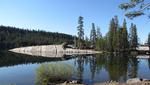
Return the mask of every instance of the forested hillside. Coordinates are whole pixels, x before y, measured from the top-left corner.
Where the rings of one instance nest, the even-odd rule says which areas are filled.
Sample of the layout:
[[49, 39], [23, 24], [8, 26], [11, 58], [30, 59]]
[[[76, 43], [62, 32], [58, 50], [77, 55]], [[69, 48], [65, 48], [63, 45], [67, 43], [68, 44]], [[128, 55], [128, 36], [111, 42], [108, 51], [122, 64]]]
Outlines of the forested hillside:
[[57, 44], [62, 44], [64, 42], [72, 42], [73, 40], [73, 36], [67, 34], [59, 33], [48, 32], [39, 30], [37, 31], [35, 30], [21, 29], [13, 27], [0, 26], [0, 48], [1, 50], [13, 48], [18, 47], [25, 46], [38, 45], [42, 45]]

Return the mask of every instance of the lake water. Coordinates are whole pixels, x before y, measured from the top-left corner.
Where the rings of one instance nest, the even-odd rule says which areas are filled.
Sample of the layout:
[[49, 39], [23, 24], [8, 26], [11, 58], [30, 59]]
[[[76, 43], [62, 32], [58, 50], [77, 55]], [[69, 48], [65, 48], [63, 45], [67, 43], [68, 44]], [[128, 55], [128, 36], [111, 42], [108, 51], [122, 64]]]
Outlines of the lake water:
[[29, 56], [17, 54], [9, 52], [0, 52], [0, 85], [8, 85], [12, 84], [19, 85], [35, 85], [37, 70], [43, 63], [59, 63], [61, 62], [66, 63], [72, 66], [77, 71], [76, 74], [72, 75], [72, 79], [79, 80], [83, 83], [87, 84], [91, 84], [95, 83], [104, 82], [112, 80], [121, 82], [125, 82], [127, 79], [136, 77], [150, 79], [150, 59], [138, 59], [132, 56], [128, 56], [127, 54], [109, 55], [104, 54], [98, 55], [90, 55], [74, 56], [76, 55], [71, 56], [67, 56], [67, 58], [57, 59], [45, 58], [33, 56]]

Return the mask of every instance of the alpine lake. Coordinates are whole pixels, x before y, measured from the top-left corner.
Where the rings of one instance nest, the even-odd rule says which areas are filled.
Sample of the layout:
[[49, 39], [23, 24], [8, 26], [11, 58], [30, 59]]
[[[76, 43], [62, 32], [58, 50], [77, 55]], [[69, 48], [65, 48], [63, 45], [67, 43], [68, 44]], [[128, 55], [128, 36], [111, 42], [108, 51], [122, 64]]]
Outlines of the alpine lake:
[[[36, 56], [23, 55], [5, 51], [1, 51], [3, 52], [0, 52], [0, 85], [38, 85], [42, 84], [42, 82], [50, 81], [51, 78], [54, 82], [55, 80], [53, 79], [59, 80], [63, 78], [67, 80], [77, 80], [84, 84], [92, 85], [92, 84], [110, 81], [127, 82], [125, 81], [131, 78], [139, 78], [150, 79], [150, 59], [148, 58], [137, 58], [137, 56], [132, 56], [124, 53], [116, 54], [105, 54], [85, 55], [77, 55], [65, 56], [61, 58], [51, 58]], [[140, 55], [143, 56], [145, 55]], [[59, 77], [60, 79], [57, 78]]]

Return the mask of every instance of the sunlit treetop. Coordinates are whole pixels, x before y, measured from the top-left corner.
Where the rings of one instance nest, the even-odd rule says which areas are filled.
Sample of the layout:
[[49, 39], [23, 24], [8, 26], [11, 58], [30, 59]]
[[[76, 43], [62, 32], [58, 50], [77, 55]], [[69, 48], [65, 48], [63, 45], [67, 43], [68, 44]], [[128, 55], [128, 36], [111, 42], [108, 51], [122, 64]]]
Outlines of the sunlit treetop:
[[143, 15], [147, 15], [149, 19], [150, 17], [150, 11], [149, 13], [150, 9], [150, 1], [142, 0], [130, 0], [130, 1], [125, 3], [121, 3], [119, 6], [119, 8], [126, 11], [125, 16], [129, 18], [130, 19], [132, 19], [139, 16]]

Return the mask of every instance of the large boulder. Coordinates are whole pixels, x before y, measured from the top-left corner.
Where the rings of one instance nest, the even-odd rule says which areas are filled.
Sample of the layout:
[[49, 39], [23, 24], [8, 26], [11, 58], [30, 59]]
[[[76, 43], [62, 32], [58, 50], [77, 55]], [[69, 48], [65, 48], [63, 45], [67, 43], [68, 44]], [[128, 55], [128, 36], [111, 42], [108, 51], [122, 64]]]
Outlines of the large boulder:
[[127, 84], [132, 85], [141, 85], [143, 80], [144, 79], [135, 78], [131, 78], [133, 79], [128, 79], [126, 82]]

